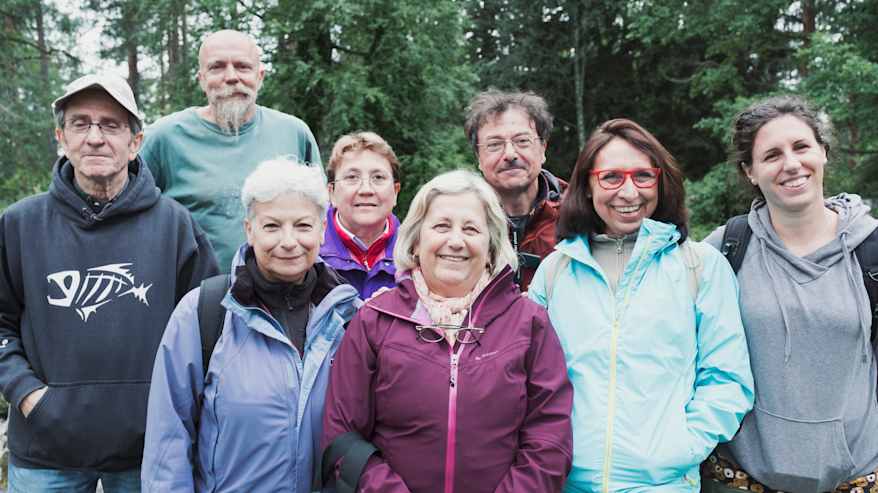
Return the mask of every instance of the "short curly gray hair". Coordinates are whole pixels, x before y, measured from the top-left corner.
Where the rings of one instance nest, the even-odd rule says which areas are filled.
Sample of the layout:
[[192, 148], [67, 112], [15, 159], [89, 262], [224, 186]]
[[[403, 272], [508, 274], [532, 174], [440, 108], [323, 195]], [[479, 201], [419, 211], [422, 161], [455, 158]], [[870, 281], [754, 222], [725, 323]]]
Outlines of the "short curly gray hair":
[[518, 259], [509, 239], [506, 215], [494, 190], [482, 177], [468, 170], [460, 169], [438, 175], [421, 187], [412, 201], [406, 217], [400, 226], [393, 254], [397, 270], [401, 272], [414, 269], [418, 264], [414, 250], [419, 241], [420, 229], [429, 208], [435, 198], [441, 195], [457, 195], [471, 192], [482, 201], [486, 215], [490, 240], [489, 245], [489, 260], [491, 267], [491, 275], [495, 275], [508, 265], [514, 270], [518, 269]]
[[247, 213], [247, 218], [252, 219], [252, 206], [254, 202], [269, 202], [282, 195], [288, 193], [298, 194], [310, 200], [321, 212], [322, 217], [326, 215], [329, 204], [329, 196], [325, 177], [320, 167], [312, 167], [291, 159], [282, 157], [264, 161], [246, 178], [241, 191], [241, 201]]

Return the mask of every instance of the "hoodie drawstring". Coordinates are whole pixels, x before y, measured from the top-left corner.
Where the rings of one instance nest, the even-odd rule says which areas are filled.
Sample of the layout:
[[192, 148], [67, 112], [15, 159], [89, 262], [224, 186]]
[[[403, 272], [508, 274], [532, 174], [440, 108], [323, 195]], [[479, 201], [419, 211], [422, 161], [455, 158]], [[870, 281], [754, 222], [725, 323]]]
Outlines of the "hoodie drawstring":
[[[782, 292], [777, 285], [775, 272], [771, 269], [765, 244], [765, 240], [761, 237], [754, 237], [758, 242], [763, 266], [769, 274], [769, 281], [771, 282], [774, 292], [778, 293]], [[785, 332], [784, 353], [784, 364], [787, 364], [791, 355], [791, 332], [785, 307], [785, 303], [778, 303]]]

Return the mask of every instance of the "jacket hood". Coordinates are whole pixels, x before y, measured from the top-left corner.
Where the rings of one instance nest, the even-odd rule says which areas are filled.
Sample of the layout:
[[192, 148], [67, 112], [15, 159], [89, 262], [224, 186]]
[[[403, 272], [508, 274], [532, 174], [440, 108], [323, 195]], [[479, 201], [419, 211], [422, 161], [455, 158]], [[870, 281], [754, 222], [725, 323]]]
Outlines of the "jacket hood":
[[[799, 257], [788, 251], [772, 227], [768, 207], [763, 199], [754, 200], [748, 218], [748, 223], [752, 229], [755, 245], [751, 244], [749, 248], [757, 247], [761, 253], [760, 257], [767, 272], [771, 273], [768, 279], [776, 293], [786, 292], [777, 283], [778, 276], [787, 276], [800, 286], [824, 275], [840, 262], [845, 263], [844, 270], [850, 287], [856, 292], [860, 291], [859, 286], [863, 283], [853, 275], [855, 269], [852, 264], [853, 250], [863, 242], [878, 225], [878, 221], [869, 215], [869, 208], [858, 195], [842, 193], [836, 196], [825, 199], [825, 206], [839, 214], [836, 240], [831, 241], [804, 257]], [[867, 357], [870, 350], [870, 334], [871, 320], [862, 314], [872, 312], [868, 307], [868, 299], [864, 296], [860, 296], [859, 303], [860, 322], [863, 341], [863, 358]], [[796, 320], [794, 315], [787, 312], [782, 302], [780, 308], [785, 332], [784, 361], [789, 361], [792, 350], [791, 320]]]
[[[517, 299], [521, 299], [520, 291], [515, 283], [512, 269], [508, 265], [496, 275], [473, 302], [472, 307], [469, 311], [467, 320], [472, 320], [474, 326], [483, 326], [488, 325], [496, 318], [505, 312]], [[425, 321], [426, 311], [421, 305], [409, 271], [407, 271], [397, 276], [397, 288], [378, 294], [366, 303], [364, 307], [369, 307], [388, 314], [420, 324]], [[391, 293], [398, 293], [394, 297]]]
[[160, 198], [160, 192], [156, 185], [152, 175], [139, 156], [128, 163], [129, 181], [122, 192], [98, 214], [94, 213], [91, 209], [77, 192], [73, 184], [74, 176], [74, 170], [72, 164], [66, 156], [62, 156], [56, 162], [53, 168], [52, 179], [49, 189], [50, 195], [61, 204], [60, 211], [75, 224], [80, 227], [86, 229], [92, 228], [102, 221], [110, 220], [116, 217], [131, 215], [154, 206]]
[[551, 173], [547, 169], [543, 168], [540, 173], [540, 177], [547, 186], [547, 195], [546, 199], [553, 202], [559, 202], [561, 199], [568, 186], [568, 183], [558, 178]]
[[837, 241], [832, 241], [805, 257], [798, 257], [787, 250], [772, 226], [768, 208], [764, 200], [756, 199], [752, 205], [748, 218], [748, 222], [761, 248], [765, 249], [768, 258], [776, 265], [799, 282], [806, 282], [820, 276], [828, 269], [848, 255], [874, 230], [878, 222], [869, 215], [869, 208], [858, 195], [844, 193], [825, 200], [825, 205], [838, 214]]

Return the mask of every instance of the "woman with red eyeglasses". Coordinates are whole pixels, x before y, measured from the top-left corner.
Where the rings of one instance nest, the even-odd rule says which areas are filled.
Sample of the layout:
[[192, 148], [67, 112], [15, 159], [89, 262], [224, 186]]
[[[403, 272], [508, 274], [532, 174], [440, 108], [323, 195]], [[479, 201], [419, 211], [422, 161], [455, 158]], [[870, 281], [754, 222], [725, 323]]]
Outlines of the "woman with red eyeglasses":
[[592, 133], [577, 161], [561, 210], [557, 232], [561, 241], [537, 271], [528, 293], [531, 298], [545, 306], [566, 355], [568, 373], [574, 388], [573, 421], [574, 445], [573, 468], [565, 486], [564, 492], [628, 491], [699, 492], [699, 466], [719, 441], [730, 440], [753, 401], [753, 381], [737, 300], [737, 287], [730, 266], [717, 250], [688, 241], [683, 179], [671, 154], [646, 130], [631, 120], [617, 119], [606, 122]]

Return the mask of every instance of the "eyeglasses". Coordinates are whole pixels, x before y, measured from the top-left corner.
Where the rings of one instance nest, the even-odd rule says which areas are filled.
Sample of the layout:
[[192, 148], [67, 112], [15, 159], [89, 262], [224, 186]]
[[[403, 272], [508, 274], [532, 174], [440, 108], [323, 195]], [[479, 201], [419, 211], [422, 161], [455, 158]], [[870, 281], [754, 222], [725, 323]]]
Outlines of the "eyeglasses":
[[661, 168], [634, 168], [628, 169], [615, 168], [607, 169], [591, 170], [589, 174], [593, 176], [597, 176], [597, 181], [600, 187], [606, 190], [614, 190], [620, 188], [625, 182], [630, 177], [633, 184], [638, 188], [652, 188], [656, 186], [661, 172]]
[[477, 343], [482, 333], [484, 333], [485, 329], [472, 327], [465, 327], [449, 324], [435, 324], [433, 325], [419, 325], [415, 327], [419, 340], [429, 343], [437, 343], [445, 339], [445, 335], [449, 332], [456, 333], [455, 339], [462, 344], [468, 344]]
[[482, 148], [489, 153], [496, 153], [505, 149], [507, 144], [511, 142], [514, 148], [520, 151], [523, 151], [529, 149], [536, 144], [539, 139], [532, 136], [518, 136], [511, 139], [494, 139], [482, 144], [477, 144], [477, 147]]
[[[394, 182], [391, 176], [383, 174], [373, 174], [368, 177], [369, 184], [375, 189], [382, 189], [392, 183]], [[352, 188], [350, 189], [358, 188], [362, 185], [364, 178], [360, 175], [348, 175], [332, 182], [337, 185], [340, 184], [347, 188]]]
[[92, 126], [97, 126], [99, 130], [103, 135], [112, 136], [116, 136], [122, 134], [129, 125], [113, 120], [104, 120], [100, 122], [93, 122], [83, 119], [72, 119], [65, 122], [65, 128], [70, 129], [71, 133], [84, 135], [89, 133]]

